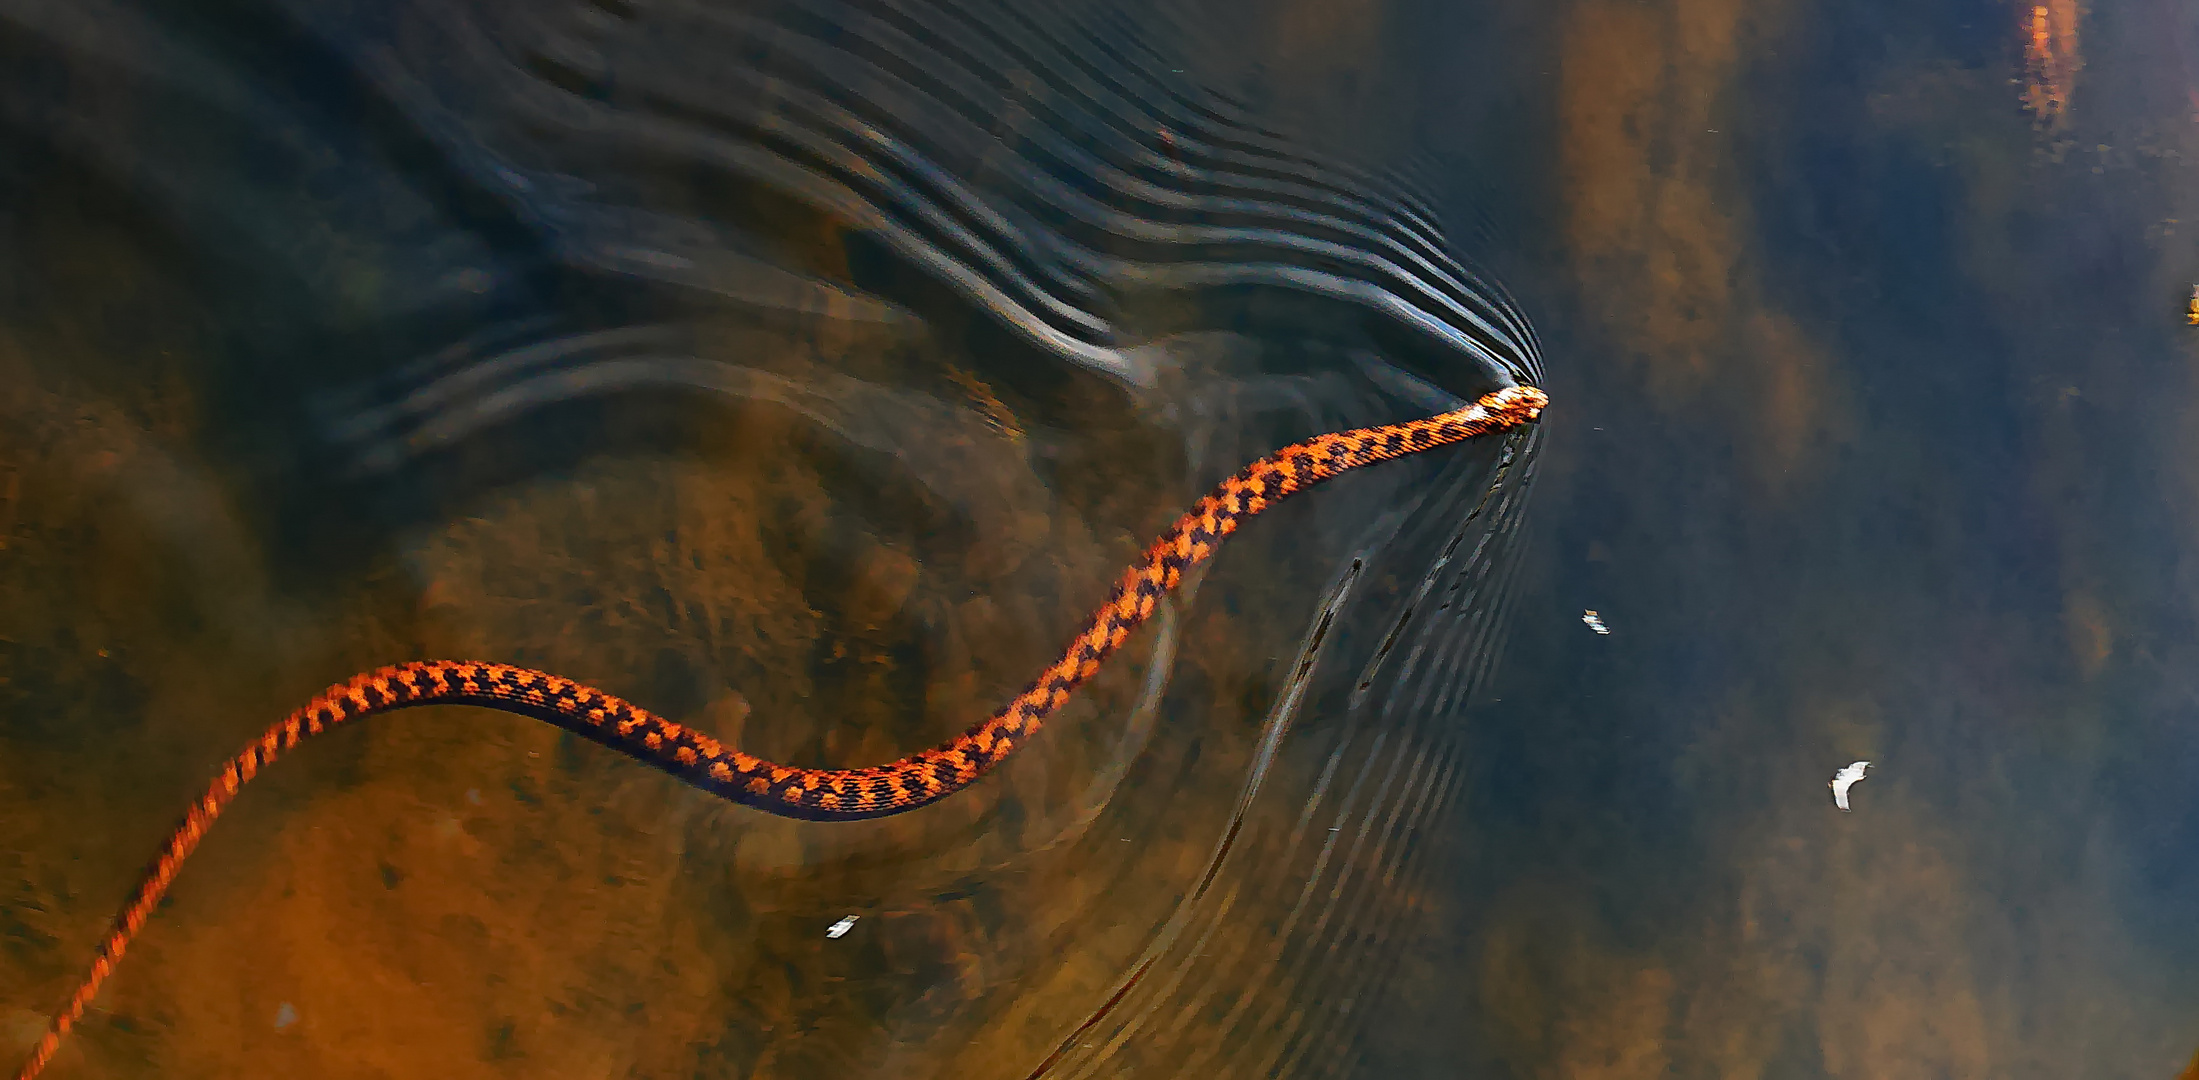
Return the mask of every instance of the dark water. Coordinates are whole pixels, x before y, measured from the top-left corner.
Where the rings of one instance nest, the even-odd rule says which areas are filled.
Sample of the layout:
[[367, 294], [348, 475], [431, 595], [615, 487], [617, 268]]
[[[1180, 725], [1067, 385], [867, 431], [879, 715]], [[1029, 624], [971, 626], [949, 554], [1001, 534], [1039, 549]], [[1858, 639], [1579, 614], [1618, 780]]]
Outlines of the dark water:
[[[2177, 562], [2194, 507], [2182, 422], [2190, 369], [2199, 15], [2162, 1], [2082, 13], [2017, 5], [1226, 3], [1155, 10], [1093, 4], [61, 4], [13, 0], [0, 6], [0, 1053], [29, 1045], [162, 833], [224, 755], [332, 679], [421, 655], [513, 660], [591, 681], [760, 753], [806, 764], [876, 763], [945, 737], [1019, 687], [1154, 530], [1242, 461], [1311, 433], [1416, 416], [1520, 378], [1556, 401], [1541, 430], [1345, 478], [1257, 520], [1038, 742], [978, 788], [920, 814], [846, 826], [785, 822], [728, 806], [526, 719], [427, 709], [326, 738], [256, 783], [206, 843], [51, 1076], [893, 1076], [2174, 1076], [2199, 1044], [2192, 584]], [[1823, 785], [1854, 759], [1877, 764], [1842, 815]]]

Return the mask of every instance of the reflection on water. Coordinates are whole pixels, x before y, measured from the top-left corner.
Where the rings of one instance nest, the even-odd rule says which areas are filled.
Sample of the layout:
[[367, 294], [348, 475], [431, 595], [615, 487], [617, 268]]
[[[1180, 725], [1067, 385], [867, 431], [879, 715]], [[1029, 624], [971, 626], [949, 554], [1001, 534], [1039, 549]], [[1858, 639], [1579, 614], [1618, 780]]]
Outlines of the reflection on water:
[[2080, 9], [2074, 0], [2058, 0], [2030, 7], [2024, 51], [2025, 69], [2023, 99], [2025, 107], [2035, 114], [2039, 127], [2057, 129], [2064, 119], [2077, 76], [2084, 68], [2079, 45]]
[[[1183, 72], [1195, 26], [1067, 6], [924, 4], [65, 5], [0, 3], [9, 300], [0, 328], [9, 554], [5, 570], [0, 1040], [28, 1046], [161, 831], [223, 753], [335, 677], [414, 656], [494, 657], [588, 680], [757, 753], [806, 765], [878, 763], [941, 740], [1020, 687], [1161, 523], [1244, 460], [1307, 434], [1420, 415], [1538, 374], [1535, 336], [1501, 289], [1456, 258], [1426, 197], [1382, 168], [1319, 154]], [[1461, 715], [1497, 661], [1537, 438], [1526, 434], [1388, 465], [1272, 512], [1238, 538], [1031, 747], [978, 789], [921, 813], [853, 825], [781, 821], [729, 807], [528, 720], [452, 707], [395, 715], [325, 740], [255, 783], [198, 854], [53, 1074], [458, 1076], [1308, 1074], [1346, 1068], [1418, 925], [1444, 810], [1462, 789]]]
[[[1547, 271], [1511, 278], [1547, 338], [1552, 410], [1512, 650], [1474, 727], [1483, 746], [1462, 809], [1465, 856], [1395, 1041], [1379, 1052], [1389, 1068], [1519, 1076], [2175, 1076], [2199, 1045], [2199, 943], [2190, 920], [2199, 734], [2191, 691], [2189, 374], [2199, 345], [2180, 315], [2195, 272], [2189, 53], [2199, 32], [2188, 5], [2142, 5], [2085, 15], [2083, 77], [2067, 103], [2059, 158], [2009, 92], [2026, 70], [2016, 30], [2029, 5], [1930, 3], [1891, 8], [1680, 0], [1668, 4], [1585, 3], [1553, 17], [1554, 158], [1562, 191], [1532, 224], [1552, 238]], [[1847, 815], [1825, 797], [1832, 770], [1860, 758], [1875, 764]], [[1577, 621], [1592, 606], [1615, 632], [1597, 637]]]
[[[1456, 4], [1222, 0], [1164, 11], [1081, 4], [67, 5], [3, 1], [0, 96], [0, 524], [0, 1041], [26, 1046], [162, 829], [222, 753], [334, 677], [397, 657], [482, 654], [592, 680], [757, 750], [808, 763], [874, 762], [937, 740], [1020, 684], [1152, 530], [1241, 461], [1300, 435], [1430, 410], [1513, 377], [1546, 381], [1557, 404], [1533, 438], [1385, 466], [1264, 516], [1040, 741], [980, 789], [906, 819], [817, 827], [741, 813], [524, 720], [452, 709], [395, 717], [317, 747], [263, 779], [202, 851], [55, 1075], [974, 1075], [2177, 1076], [2199, 1047], [2199, 835], [2192, 386], [2199, 19], [2185, 4], [2048, 5], [2043, 62], [2035, 5], [1963, 0], [1884, 6], [1698, 0]], [[1824, 785], [1853, 760], [1875, 763], [1846, 815]]]

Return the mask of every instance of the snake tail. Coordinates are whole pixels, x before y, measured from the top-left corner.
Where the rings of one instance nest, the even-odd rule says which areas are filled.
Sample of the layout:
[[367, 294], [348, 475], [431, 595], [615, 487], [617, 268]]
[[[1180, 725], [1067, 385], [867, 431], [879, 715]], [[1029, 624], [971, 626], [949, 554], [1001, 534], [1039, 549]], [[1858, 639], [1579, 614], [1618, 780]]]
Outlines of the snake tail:
[[1407, 422], [1326, 434], [1288, 446], [1237, 471], [1175, 521], [1120, 578], [1060, 657], [1005, 706], [946, 742], [881, 766], [818, 770], [759, 759], [599, 689], [555, 675], [502, 663], [431, 660], [387, 666], [333, 686], [272, 727], [228, 761], [169, 837], [101, 944], [87, 972], [14, 1078], [35, 1080], [82, 1016], [214, 821], [254, 776], [309, 737], [376, 714], [423, 705], [473, 705], [533, 717], [592, 740], [730, 801], [790, 819], [841, 821], [890, 816], [920, 808], [970, 786], [1032, 737], [1155, 610], [1157, 603], [1245, 521], [1295, 493], [1348, 471], [1500, 431], [1536, 419], [1549, 400], [1539, 388], [1515, 386], [1490, 393], [1465, 408]]

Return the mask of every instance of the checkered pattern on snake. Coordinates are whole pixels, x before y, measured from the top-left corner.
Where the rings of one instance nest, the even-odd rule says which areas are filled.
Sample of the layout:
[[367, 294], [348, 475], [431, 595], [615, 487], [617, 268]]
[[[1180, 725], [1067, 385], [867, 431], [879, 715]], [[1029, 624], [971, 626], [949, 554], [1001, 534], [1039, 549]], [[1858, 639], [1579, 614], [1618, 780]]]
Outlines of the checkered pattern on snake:
[[1405, 423], [1326, 434], [1279, 450], [1227, 478], [1166, 530], [1118, 580], [1112, 593], [1058, 659], [1001, 709], [945, 743], [881, 766], [813, 770], [759, 759], [596, 688], [544, 672], [493, 662], [418, 661], [378, 669], [332, 687], [268, 730], [229, 762], [171, 835], [95, 956], [88, 974], [60, 1011], [15, 1080], [33, 1080], [80, 1017], [217, 816], [257, 772], [313, 735], [380, 713], [429, 704], [475, 705], [530, 716], [584, 736], [733, 802], [785, 817], [815, 820], [854, 820], [909, 812], [968, 787], [1025, 743], [1153, 612], [1158, 601], [1241, 524], [1287, 496], [1350, 470], [1496, 432], [1537, 418], [1548, 401], [1539, 388], [1513, 387], [1488, 394], [1469, 407]]

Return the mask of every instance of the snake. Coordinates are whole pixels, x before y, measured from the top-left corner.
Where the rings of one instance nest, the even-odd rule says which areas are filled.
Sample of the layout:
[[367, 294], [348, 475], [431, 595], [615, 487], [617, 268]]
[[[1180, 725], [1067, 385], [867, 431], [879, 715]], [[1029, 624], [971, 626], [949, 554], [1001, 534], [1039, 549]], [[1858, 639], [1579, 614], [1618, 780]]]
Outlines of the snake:
[[548, 673], [497, 662], [426, 660], [386, 666], [332, 686], [273, 726], [229, 760], [172, 832], [101, 943], [84, 977], [56, 1013], [14, 1080], [35, 1080], [90, 1005], [212, 824], [252, 777], [308, 738], [371, 716], [426, 705], [473, 705], [538, 719], [596, 742], [731, 802], [782, 817], [815, 821], [850, 821], [908, 813], [968, 788], [1032, 738], [1153, 613], [1159, 601], [1243, 523], [1285, 498], [1348, 471], [1506, 430], [1539, 418], [1549, 399], [1541, 389], [1523, 384], [1493, 391], [1462, 408], [1402, 423], [1333, 432], [1289, 445], [1238, 470], [1178, 518], [1124, 573], [1060, 656], [1004, 707], [939, 745], [879, 766], [845, 769], [798, 767], [761, 759], [595, 687]]

